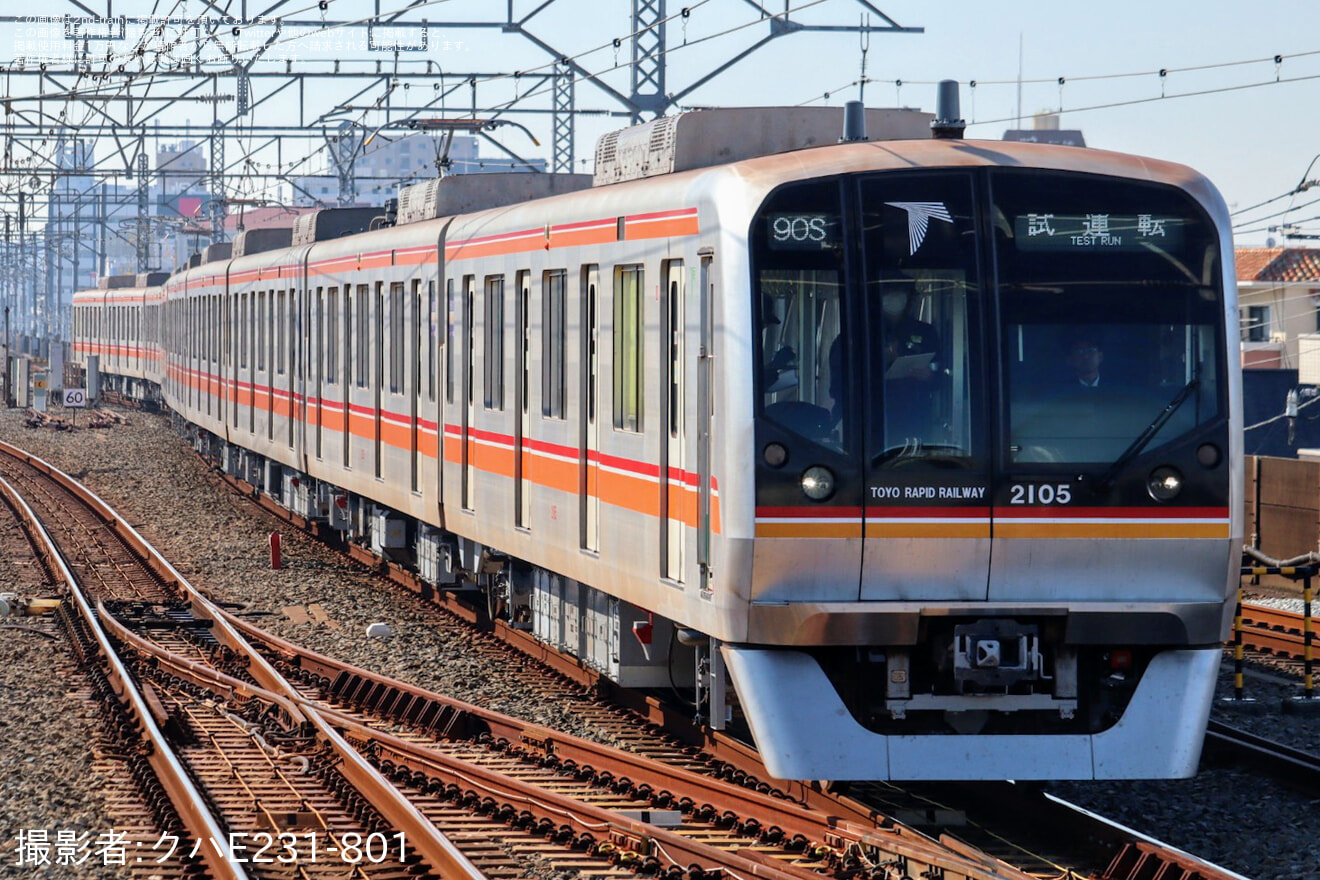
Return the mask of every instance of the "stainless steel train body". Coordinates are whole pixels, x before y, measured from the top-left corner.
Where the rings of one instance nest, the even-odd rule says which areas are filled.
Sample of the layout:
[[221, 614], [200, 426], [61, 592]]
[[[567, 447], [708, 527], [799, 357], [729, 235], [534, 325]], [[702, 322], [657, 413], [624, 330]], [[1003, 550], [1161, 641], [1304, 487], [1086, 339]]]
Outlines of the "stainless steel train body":
[[161, 286], [166, 277], [163, 273], [148, 273], [135, 276], [122, 276], [98, 289], [79, 292], [74, 295], [74, 355], [84, 361], [90, 356], [96, 358], [100, 372], [108, 378], [112, 390], [135, 398], [158, 399], [162, 352], [160, 345], [159, 322], [165, 294]]
[[[1214, 187], [1182, 166], [1089, 150], [988, 142], [927, 140], [843, 144], [759, 157], [196, 265], [166, 283], [156, 358], [102, 361], [102, 370], [154, 368], [166, 403], [234, 456], [228, 463], [302, 514], [326, 518], [443, 584], [481, 583], [497, 610], [627, 682], [657, 686], [693, 675], [690, 643], [700, 635], [696, 677], [719, 698], [726, 664], [740, 709], [773, 773], [788, 779], [1110, 778], [1183, 776], [1195, 772], [1227, 622], [1241, 532], [1241, 415], [1230, 221]], [[106, 345], [105, 298], [92, 291], [76, 298], [80, 353]], [[1078, 378], [1100, 360], [1098, 383]]]

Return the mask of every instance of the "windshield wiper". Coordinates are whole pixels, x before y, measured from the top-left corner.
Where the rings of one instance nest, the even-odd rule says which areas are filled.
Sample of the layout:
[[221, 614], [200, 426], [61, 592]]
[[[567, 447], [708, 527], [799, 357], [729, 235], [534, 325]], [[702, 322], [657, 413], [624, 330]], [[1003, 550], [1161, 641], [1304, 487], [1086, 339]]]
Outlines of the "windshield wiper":
[[1179, 408], [1200, 385], [1199, 372], [1186, 383], [1136, 438], [1097, 480], [1096, 490], [1101, 491], [1109, 488], [1118, 474], [1142, 451], [1159, 432]]

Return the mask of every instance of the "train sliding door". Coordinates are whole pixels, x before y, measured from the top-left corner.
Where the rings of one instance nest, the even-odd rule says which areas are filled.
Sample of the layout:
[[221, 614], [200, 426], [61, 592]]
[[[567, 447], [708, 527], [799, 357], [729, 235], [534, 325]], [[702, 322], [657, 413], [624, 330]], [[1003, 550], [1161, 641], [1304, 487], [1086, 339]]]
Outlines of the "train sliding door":
[[531, 430], [529, 363], [531, 295], [529, 270], [519, 270], [516, 275], [514, 375], [516, 412], [514, 422], [513, 454], [515, 527], [529, 530], [531, 513], [530, 472], [531, 457], [528, 443]]
[[[406, 324], [412, 331], [408, 336], [411, 348], [411, 358], [412, 370], [405, 390], [409, 397], [410, 477], [410, 490], [414, 493], [421, 492], [420, 463], [419, 411], [423, 393], [423, 365], [430, 366], [431, 374], [430, 384], [434, 382], [433, 350], [427, 348], [428, 334], [431, 324], [423, 321], [420, 279], [413, 279], [409, 310], [409, 320]], [[434, 300], [434, 285], [432, 281], [430, 299]]]
[[475, 275], [466, 275], [463, 279], [462, 308], [462, 323], [463, 343], [461, 349], [462, 364], [461, 445], [461, 505], [466, 511], [475, 509], [474, 459], [475, 445], [471, 432], [474, 419], [474, 336], [473, 327], [475, 300]]
[[579, 483], [579, 512], [580, 545], [582, 549], [594, 552], [599, 550], [599, 478], [598, 371], [599, 363], [598, 340], [598, 293], [599, 267], [595, 265], [583, 266], [580, 280], [582, 309], [581, 322], [580, 359], [582, 369], [580, 418]]
[[664, 534], [661, 542], [662, 576], [674, 582], [683, 582], [684, 543], [687, 502], [687, 487], [684, 450], [685, 441], [684, 420], [684, 303], [683, 261], [668, 261], [665, 266], [661, 321], [662, 355], [662, 455], [660, 473], [661, 501], [661, 516]]
[[860, 595], [861, 600], [986, 600], [990, 561], [989, 467], [986, 400], [989, 374], [982, 330], [983, 288], [980, 282], [972, 175], [948, 171], [940, 174], [885, 174], [861, 179], [858, 190], [864, 333], [849, 335], [858, 358], [864, 398], [865, 538]]

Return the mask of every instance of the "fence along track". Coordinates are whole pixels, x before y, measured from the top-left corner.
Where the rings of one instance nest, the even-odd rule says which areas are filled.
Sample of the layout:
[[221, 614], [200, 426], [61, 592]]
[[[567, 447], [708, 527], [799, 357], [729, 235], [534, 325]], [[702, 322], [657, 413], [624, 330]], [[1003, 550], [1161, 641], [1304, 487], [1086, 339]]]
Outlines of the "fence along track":
[[[191, 605], [194, 615], [211, 618], [213, 633], [224, 647], [247, 660], [247, 672], [277, 698], [278, 707], [289, 729], [303, 727], [332, 752], [339, 763], [337, 771], [387, 823], [405, 834], [408, 846], [447, 879], [483, 876], [391, 783], [382, 776], [317, 713], [300, 709], [288, 698], [297, 692], [223, 620], [214, 617], [211, 602], [196, 590], [127, 523], [93, 493], [56, 468], [9, 445], [0, 443], [0, 452], [8, 453], [10, 466], [16, 460], [56, 484], [80, 505], [94, 512], [101, 523], [100, 529], [87, 525], [85, 516], [72, 517], [81, 536], [103, 541], [111, 534], [137, 557], [128, 563], [109, 553], [113, 568], [123, 574], [134, 598], [144, 595], [136, 586], [143, 579], [135, 572], [149, 572], [149, 580], [173, 589]], [[55, 541], [42, 531], [72, 594], [79, 583], [58, 554]], [[218, 826], [200, 835], [194, 822], [187, 826], [197, 840], [223, 840]], [[88, 600], [83, 596], [80, 609], [82, 616], [94, 616]], [[188, 811], [187, 800], [181, 797], [175, 807]], [[125, 681], [132, 681], [120, 661], [119, 670]], [[23, 505], [32, 521], [37, 522], [35, 512]], [[151, 718], [145, 697], [140, 708]], [[216, 874], [220, 877], [243, 877], [247, 874]], [[101, 650], [111, 650], [107, 641]], [[70, 502], [52, 501], [59, 506]], [[180, 764], [179, 772], [186, 777]]]

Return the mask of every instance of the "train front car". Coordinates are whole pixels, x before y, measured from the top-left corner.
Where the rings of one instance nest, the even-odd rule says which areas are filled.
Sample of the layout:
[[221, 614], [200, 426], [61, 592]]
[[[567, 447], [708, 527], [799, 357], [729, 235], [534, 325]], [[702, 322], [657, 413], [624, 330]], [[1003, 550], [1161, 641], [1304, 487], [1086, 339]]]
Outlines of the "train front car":
[[763, 201], [749, 228], [755, 411], [755, 532], [746, 642], [723, 648], [748, 723], [771, 771], [784, 779], [1154, 778], [1194, 774], [1228, 624], [1240, 541], [1241, 432], [1235, 299], [1227, 212], [1214, 187], [1184, 167], [1094, 151], [996, 143], [934, 142], [835, 147], [815, 153], [828, 176], [779, 183]]

